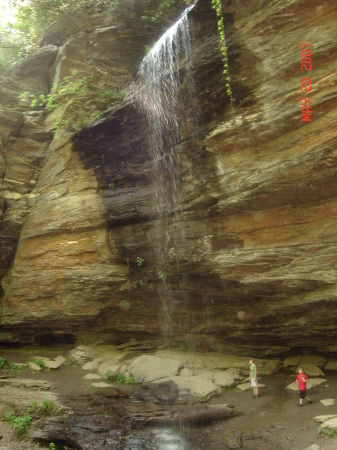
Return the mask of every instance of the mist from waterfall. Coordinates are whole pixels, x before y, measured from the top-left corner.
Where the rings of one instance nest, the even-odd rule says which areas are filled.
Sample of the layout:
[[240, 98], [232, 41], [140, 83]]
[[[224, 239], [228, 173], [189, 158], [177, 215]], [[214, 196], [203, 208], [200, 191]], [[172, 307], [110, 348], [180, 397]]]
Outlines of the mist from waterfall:
[[[172, 320], [173, 304], [172, 292], [169, 279], [169, 265], [174, 263], [176, 268], [184, 258], [184, 229], [181, 218], [184, 189], [181, 148], [181, 140], [186, 138], [185, 133], [193, 133], [197, 129], [196, 122], [195, 94], [194, 81], [192, 75], [192, 52], [189, 28], [188, 13], [193, 9], [194, 5], [185, 10], [178, 21], [160, 38], [143, 60], [136, 78], [137, 88], [133, 95], [132, 101], [135, 106], [147, 119], [149, 131], [148, 140], [149, 146], [148, 150], [153, 168], [154, 178], [153, 182], [156, 198], [156, 210], [154, 214], [159, 219], [157, 242], [161, 242], [161, 248], [157, 249], [155, 257], [158, 268], [158, 277], [161, 278], [162, 284], [159, 294], [162, 305], [162, 334], [167, 336], [171, 334], [170, 320]], [[180, 121], [184, 116], [183, 127]]]

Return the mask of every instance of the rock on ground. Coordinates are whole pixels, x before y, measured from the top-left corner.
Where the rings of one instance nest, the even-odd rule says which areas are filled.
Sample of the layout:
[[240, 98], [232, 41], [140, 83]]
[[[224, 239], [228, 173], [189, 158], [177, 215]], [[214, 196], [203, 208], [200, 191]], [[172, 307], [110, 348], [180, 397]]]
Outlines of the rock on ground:
[[91, 373], [87, 374], [83, 377], [86, 380], [98, 380], [102, 379], [102, 376], [97, 374]]
[[187, 400], [194, 400], [205, 401], [212, 397], [221, 393], [221, 388], [214, 383], [205, 375], [196, 375], [198, 376], [184, 377], [173, 377], [172, 381], [176, 384], [178, 391], [177, 403], [184, 402]]
[[33, 362], [30, 362], [28, 363], [30, 368], [35, 371], [41, 371], [42, 369], [39, 365]]
[[335, 404], [335, 400], [333, 399], [321, 399], [320, 402], [325, 406], [331, 406]]
[[45, 364], [47, 368], [52, 369], [58, 369], [66, 362], [66, 358], [62, 357], [63, 356], [58, 356], [55, 360], [51, 360], [49, 359], [44, 361]]
[[315, 365], [311, 364], [307, 364], [306, 366], [305, 364], [305, 373], [310, 377], [318, 377], [323, 376], [325, 375], [319, 367]]
[[337, 360], [329, 360], [325, 366], [325, 370], [333, 371], [337, 371]]
[[337, 432], [337, 418], [334, 418], [330, 419], [326, 420], [328, 421], [323, 422], [320, 429], [320, 433], [324, 434], [324, 432], [331, 430], [336, 430]]
[[[311, 378], [307, 383], [307, 390], [309, 390], [317, 386], [326, 382], [328, 380], [321, 378]], [[291, 382], [286, 388], [294, 391], [298, 391], [298, 383], [294, 382]]]
[[178, 375], [179, 371], [182, 367], [182, 363], [177, 360], [173, 359], [165, 358], [160, 358], [155, 356], [149, 355], [142, 355], [134, 360], [129, 366], [128, 369], [129, 372], [136, 382], [148, 382]]
[[134, 396], [142, 400], [157, 403], [167, 404], [178, 403], [184, 403], [196, 401], [206, 401], [212, 397], [221, 393], [221, 388], [211, 381], [208, 374], [182, 377], [180, 376], [168, 377], [157, 382], [146, 383], [136, 387], [133, 392]]
[[314, 417], [314, 421], [318, 423], [322, 423], [328, 420], [333, 418], [337, 418], [337, 414], [335, 415], [331, 414], [329, 415], [321, 415]]
[[235, 370], [228, 369], [230, 370], [222, 371], [213, 371], [205, 374], [214, 384], [218, 386], [225, 387], [233, 386], [238, 380], [242, 380], [242, 378], [239, 373], [239, 370]]
[[[251, 383], [249, 382], [245, 383], [244, 383], [237, 385], [237, 388], [243, 391], [247, 390], [252, 389]], [[266, 386], [264, 384], [258, 383], [258, 388], [265, 388]]]

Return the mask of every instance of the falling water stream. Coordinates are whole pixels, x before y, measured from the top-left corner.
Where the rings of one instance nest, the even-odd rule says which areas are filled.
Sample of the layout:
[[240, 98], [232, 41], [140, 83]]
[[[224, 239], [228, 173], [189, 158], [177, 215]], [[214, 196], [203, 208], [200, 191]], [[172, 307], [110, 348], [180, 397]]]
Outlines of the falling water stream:
[[157, 230], [156, 242], [160, 243], [154, 255], [157, 268], [157, 274], [162, 283], [159, 292], [162, 308], [160, 317], [163, 340], [172, 335], [171, 323], [174, 303], [169, 279], [170, 265], [175, 265], [174, 270], [180, 269], [180, 263], [184, 258], [184, 230], [181, 219], [184, 190], [182, 167], [181, 142], [187, 127], [181, 125], [181, 117], [185, 118], [184, 123], [194, 124], [188, 128], [196, 130], [195, 120], [196, 116], [194, 83], [192, 75], [192, 52], [189, 29], [188, 13], [193, 9], [194, 5], [185, 10], [178, 21], [160, 38], [143, 60], [136, 79], [137, 87], [132, 100], [134, 105], [147, 119], [149, 130], [149, 151], [154, 177], [153, 183], [156, 198], [154, 215], [159, 223]]

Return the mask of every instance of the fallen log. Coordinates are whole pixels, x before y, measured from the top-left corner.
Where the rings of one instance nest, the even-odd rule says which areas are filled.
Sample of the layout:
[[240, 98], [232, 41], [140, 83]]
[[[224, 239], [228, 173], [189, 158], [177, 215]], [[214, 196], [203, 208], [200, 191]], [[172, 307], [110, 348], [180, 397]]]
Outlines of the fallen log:
[[173, 425], [177, 426], [184, 425], [203, 425], [213, 421], [229, 419], [240, 414], [240, 413], [234, 411], [234, 407], [232, 405], [225, 404], [221, 405], [211, 405], [195, 408], [190, 411], [175, 411], [155, 410], [150, 412], [138, 413], [133, 416], [133, 420], [135, 424], [146, 426], [161, 425]]

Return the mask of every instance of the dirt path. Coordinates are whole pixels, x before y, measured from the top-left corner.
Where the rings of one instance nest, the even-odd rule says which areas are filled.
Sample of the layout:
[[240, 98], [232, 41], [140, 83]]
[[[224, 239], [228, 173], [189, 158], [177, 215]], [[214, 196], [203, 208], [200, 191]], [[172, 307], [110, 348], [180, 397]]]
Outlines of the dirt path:
[[337, 397], [337, 375], [332, 373], [326, 375], [327, 382], [308, 391], [313, 402], [311, 405], [307, 404], [302, 408], [298, 408], [298, 393], [284, 388], [297, 377], [284, 373], [264, 377], [259, 381], [268, 387], [260, 390], [260, 399], [253, 399], [251, 391], [230, 390], [211, 400], [210, 404], [225, 403], [230, 403], [234, 405], [236, 410], [245, 413], [226, 422], [213, 424], [202, 430], [200, 438], [204, 435], [208, 437], [208, 442], [204, 444], [203, 448], [214, 450], [225, 448], [224, 444], [232, 442], [234, 448], [241, 448], [234, 446], [235, 442], [240, 441], [240, 436], [246, 435], [250, 442], [246, 444], [245, 449], [268, 450], [274, 449], [302, 450], [313, 444], [318, 444], [321, 450], [337, 450], [337, 438], [333, 439], [319, 436], [317, 432], [319, 425], [312, 420], [315, 416], [327, 414], [337, 414], [337, 405], [328, 407], [320, 403], [321, 399]]

